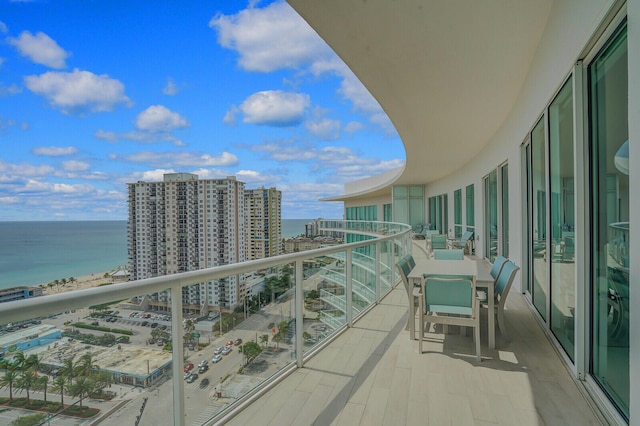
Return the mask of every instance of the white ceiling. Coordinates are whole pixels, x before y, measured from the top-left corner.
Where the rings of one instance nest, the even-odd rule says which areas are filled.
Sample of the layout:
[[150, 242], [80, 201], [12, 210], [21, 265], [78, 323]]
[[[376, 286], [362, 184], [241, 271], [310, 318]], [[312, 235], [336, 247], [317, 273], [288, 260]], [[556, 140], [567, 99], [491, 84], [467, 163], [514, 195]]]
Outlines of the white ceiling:
[[552, 0], [287, 0], [336, 52], [353, 71], [378, 101], [396, 127], [406, 149], [406, 166], [397, 184], [422, 184], [437, 180], [454, 172], [473, 159], [491, 139], [511, 110], [523, 84], [552, 7]]

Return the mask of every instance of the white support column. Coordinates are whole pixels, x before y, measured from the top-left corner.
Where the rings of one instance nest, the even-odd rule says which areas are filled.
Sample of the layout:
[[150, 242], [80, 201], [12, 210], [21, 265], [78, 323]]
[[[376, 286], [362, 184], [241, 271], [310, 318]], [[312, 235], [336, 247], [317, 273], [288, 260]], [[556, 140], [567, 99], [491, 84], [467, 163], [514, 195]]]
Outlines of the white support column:
[[352, 294], [352, 250], [348, 249], [346, 252], [345, 261], [345, 277], [346, 281], [345, 283], [346, 317], [346, 322], [349, 328], [353, 326], [353, 317]]
[[182, 379], [184, 364], [183, 356], [184, 348], [182, 318], [182, 296], [180, 287], [175, 287], [171, 289], [171, 300], [172, 318], [171, 322], [172, 330], [172, 352], [173, 398], [173, 403], [174, 425], [179, 426], [184, 425], [184, 418], [185, 414], [184, 405], [184, 381]]
[[303, 260], [297, 260], [295, 264], [295, 310], [296, 332], [296, 340], [295, 344], [297, 365], [299, 369], [303, 366], [303, 333], [304, 329], [303, 324], [303, 300], [304, 296], [303, 283], [304, 276], [303, 271]]

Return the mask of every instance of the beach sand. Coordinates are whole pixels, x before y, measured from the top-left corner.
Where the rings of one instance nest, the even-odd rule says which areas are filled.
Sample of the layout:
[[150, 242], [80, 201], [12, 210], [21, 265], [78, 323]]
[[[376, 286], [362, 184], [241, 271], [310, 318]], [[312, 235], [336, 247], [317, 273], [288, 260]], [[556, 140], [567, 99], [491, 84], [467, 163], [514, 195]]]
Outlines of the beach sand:
[[77, 277], [73, 277], [77, 280], [71, 283], [67, 281], [65, 284], [50, 286], [46, 283], [38, 285], [43, 288], [43, 295], [56, 294], [81, 289], [96, 287], [103, 284], [112, 284], [120, 281], [114, 281], [113, 277], [110, 274], [115, 271], [106, 271]]

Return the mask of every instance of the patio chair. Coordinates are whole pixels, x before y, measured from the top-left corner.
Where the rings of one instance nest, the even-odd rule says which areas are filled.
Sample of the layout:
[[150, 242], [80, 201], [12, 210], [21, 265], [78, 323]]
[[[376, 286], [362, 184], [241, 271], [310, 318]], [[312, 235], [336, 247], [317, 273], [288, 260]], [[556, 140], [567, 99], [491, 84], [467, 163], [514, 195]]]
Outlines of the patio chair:
[[425, 228], [424, 225], [420, 224], [417, 224], [414, 228], [411, 233], [411, 235], [413, 239], [420, 238], [425, 238], [425, 236], [424, 232]]
[[447, 247], [447, 240], [446, 235], [442, 234], [435, 234], [431, 235], [431, 248], [432, 250], [439, 249], [446, 249]]
[[497, 279], [498, 275], [499, 275], [502, 268], [507, 261], [508, 259], [505, 257], [501, 255], [495, 258], [490, 274], [494, 279]]
[[462, 235], [460, 239], [451, 241], [450, 244], [452, 248], [462, 249], [466, 251], [469, 246], [470, 246], [469, 243], [473, 241], [473, 237], [474, 235], [473, 231], [465, 231]]
[[[495, 312], [490, 314], [497, 315], [497, 321], [500, 331], [503, 336], [507, 337], [507, 333], [504, 318], [504, 308], [507, 296], [516, 274], [519, 269], [513, 262], [506, 260], [503, 265], [495, 282], [495, 300], [494, 302]], [[484, 300], [480, 300], [482, 307], [489, 307], [486, 303], [486, 294], [484, 294]]]
[[435, 249], [434, 252], [434, 260], [464, 260], [464, 251], [461, 249], [453, 249], [449, 250], [443, 249]]
[[425, 275], [422, 297], [420, 299], [419, 353], [422, 353], [422, 343], [424, 336], [425, 323], [439, 323], [445, 325], [455, 325], [473, 328], [476, 351], [476, 361], [481, 362], [480, 335], [479, 306], [475, 289], [475, 278], [471, 276], [445, 276]]
[[[400, 259], [396, 264], [407, 294], [410, 309], [410, 313], [407, 324], [405, 330], [412, 330], [412, 320], [414, 326], [415, 324], [415, 302], [413, 294], [413, 285], [409, 283], [408, 276], [411, 271], [415, 265], [415, 263], [412, 255], [409, 254]], [[412, 311], [414, 315], [410, 315]], [[414, 339], [413, 335], [410, 339]]]

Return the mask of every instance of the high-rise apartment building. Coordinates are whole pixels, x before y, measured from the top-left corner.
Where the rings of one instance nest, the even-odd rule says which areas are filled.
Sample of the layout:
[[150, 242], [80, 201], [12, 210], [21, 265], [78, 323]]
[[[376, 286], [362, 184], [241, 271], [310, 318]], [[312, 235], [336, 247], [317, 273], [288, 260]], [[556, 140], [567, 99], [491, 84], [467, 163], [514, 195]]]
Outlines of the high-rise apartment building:
[[257, 189], [245, 190], [245, 211], [246, 247], [246, 259], [249, 260], [263, 258], [280, 255], [282, 253], [281, 206], [282, 193], [275, 188], [266, 189], [262, 187]]
[[[131, 279], [135, 280], [246, 261], [245, 210], [245, 193], [244, 184], [231, 177], [223, 179], [199, 180], [197, 175], [186, 173], [165, 174], [163, 182], [140, 182], [129, 184], [129, 215], [128, 248]], [[183, 289], [182, 298], [183, 310], [205, 314], [213, 307], [232, 308], [242, 302], [244, 292], [240, 284], [241, 277], [231, 277], [227, 279], [197, 284]], [[160, 310], [170, 310], [170, 293], [165, 292], [148, 295], [143, 302]]]

